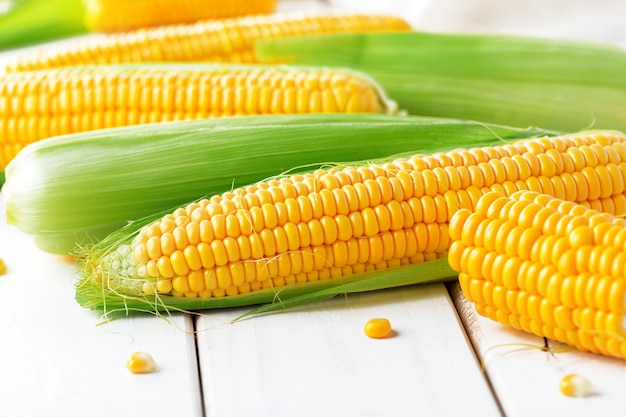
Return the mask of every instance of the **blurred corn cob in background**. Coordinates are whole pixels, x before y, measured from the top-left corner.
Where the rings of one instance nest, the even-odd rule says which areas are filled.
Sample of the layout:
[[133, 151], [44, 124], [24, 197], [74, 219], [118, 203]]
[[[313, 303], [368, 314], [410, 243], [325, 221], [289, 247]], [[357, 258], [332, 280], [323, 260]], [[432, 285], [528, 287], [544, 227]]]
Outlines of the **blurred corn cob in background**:
[[262, 39], [272, 39], [317, 34], [364, 32], [387, 32], [410, 31], [410, 26], [402, 18], [391, 16], [352, 14], [334, 14], [275, 13], [271, 14], [199, 22], [188, 24], [173, 24], [113, 34], [106, 34], [76, 40], [63, 46], [42, 48], [32, 51], [26, 51], [8, 62], [6, 69], [10, 71], [20, 71], [69, 66], [94, 65], [141, 62], [190, 61], [202, 61], [248, 63], [257, 62], [253, 50], [254, 43]]
[[87, 28], [94, 32], [116, 32], [127, 31], [139, 28], [164, 25], [176, 23], [189, 23], [201, 20], [229, 18], [257, 14], [268, 14], [276, 12], [276, 0], [230, 0], [226, 1], [212, 0], [84, 0], [86, 4], [86, 15], [85, 20]]

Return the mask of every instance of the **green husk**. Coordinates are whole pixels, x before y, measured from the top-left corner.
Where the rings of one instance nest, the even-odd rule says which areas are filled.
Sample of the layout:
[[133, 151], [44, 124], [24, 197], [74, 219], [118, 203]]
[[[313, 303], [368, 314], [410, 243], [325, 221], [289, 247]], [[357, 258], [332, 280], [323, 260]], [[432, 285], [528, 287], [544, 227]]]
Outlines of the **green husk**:
[[18, 47], [61, 38], [87, 33], [84, 23], [84, 14], [85, 8], [82, 0], [8, 0], [9, 6], [5, 13], [0, 13], [0, 50]]
[[181, 122], [171, 122], [102, 130], [47, 139], [26, 146], [8, 166], [3, 190], [7, 222], [16, 226], [23, 232], [33, 236], [37, 245], [44, 251], [62, 254], [72, 253], [79, 247], [96, 242], [127, 223], [208, 195], [223, 192], [301, 167], [313, 169], [327, 163], [364, 160], [386, 157], [405, 152], [429, 152], [457, 147], [492, 145], [501, 141], [545, 134], [549, 132], [531, 128], [521, 129], [456, 120], [385, 115], [333, 115], [251, 116]]
[[[135, 312], [143, 312], [158, 314], [165, 312], [182, 311], [187, 312], [221, 308], [228, 308], [246, 306], [254, 306], [251, 310], [239, 318], [290, 309], [312, 303], [330, 299], [338, 295], [378, 290], [404, 286], [452, 281], [457, 278], [457, 273], [450, 267], [446, 257], [435, 260], [383, 270], [370, 271], [334, 279], [311, 282], [274, 288], [269, 288], [245, 294], [215, 298], [204, 299], [183, 297], [157, 296], [148, 297], [140, 293], [121, 288], [105, 287], [88, 277], [83, 276], [76, 286], [76, 301], [83, 307], [103, 312], [105, 316]], [[83, 271], [88, 267], [83, 264]]]
[[256, 54], [262, 60], [275, 60], [300, 65], [324, 65], [348, 67], [368, 74], [373, 77], [399, 106], [411, 114], [468, 119], [515, 126], [535, 126], [562, 131], [578, 131], [590, 128], [626, 130], [626, 49], [611, 45], [587, 42], [542, 39], [517, 36], [492, 35], [444, 34], [413, 32], [388, 34], [348, 34], [259, 41], [256, 45]]
[[280, 292], [269, 302], [253, 309], [242, 317], [276, 312], [330, 299], [338, 295], [378, 290], [404, 286], [433, 283], [448, 282], [456, 279], [458, 274], [450, 266], [446, 257], [418, 264], [414, 264], [384, 270], [371, 271], [358, 274], [342, 279], [338, 282], [330, 282], [323, 285], [316, 283], [315, 287], [310, 290], [301, 288], [293, 288], [285, 295]]
[[[240, 295], [206, 299], [175, 297], [166, 295], [148, 296], [143, 294], [142, 287], [146, 280], [134, 274], [126, 265], [129, 245], [144, 225], [149, 224], [175, 209], [175, 207], [139, 219], [115, 231], [93, 245], [88, 245], [78, 252], [79, 272], [76, 299], [85, 308], [108, 311], [160, 311], [183, 310], [187, 311], [268, 303], [253, 312], [258, 314], [296, 306], [328, 298], [347, 292], [366, 291], [400, 285], [443, 281], [456, 277], [445, 260], [429, 261], [419, 265], [394, 268], [384, 272], [370, 272], [343, 278], [262, 290]], [[373, 152], [382, 155], [392, 147], [399, 149], [405, 146], [412, 146], [413, 150], [403, 154], [432, 153], [461, 147], [490, 146], [545, 134], [534, 129], [518, 129], [454, 120], [413, 117], [373, 116], [335, 116], [308, 116], [304, 118], [278, 118], [283, 121], [291, 120], [294, 124], [280, 123], [280, 132], [272, 138], [266, 146], [278, 145], [275, 149], [282, 149], [291, 157], [290, 151], [299, 152], [316, 136], [326, 139], [325, 146], [329, 146], [342, 138], [343, 142], [333, 155], [346, 157], [369, 143]], [[295, 128], [299, 134], [308, 131], [312, 136], [289, 145], [278, 139], [289, 135]], [[389, 156], [338, 164], [354, 166], [389, 161], [399, 155]], [[329, 162], [309, 165], [307, 171], [319, 166], [334, 166]], [[270, 153], [263, 158], [267, 164], [274, 153]], [[232, 124], [233, 120], [229, 118], [227, 124]]]

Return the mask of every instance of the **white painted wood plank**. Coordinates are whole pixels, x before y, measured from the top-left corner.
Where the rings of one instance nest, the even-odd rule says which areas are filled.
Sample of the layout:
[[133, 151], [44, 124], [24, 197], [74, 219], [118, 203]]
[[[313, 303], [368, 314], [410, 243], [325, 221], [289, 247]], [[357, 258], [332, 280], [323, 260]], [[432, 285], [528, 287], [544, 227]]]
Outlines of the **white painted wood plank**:
[[[467, 302], [461, 293], [458, 285], [453, 285], [452, 295], [470, 337], [483, 363], [488, 377], [507, 417], [517, 417], [559, 415], [571, 417], [586, 417], [590, 416], [613, 417], [625, 416], [626, 398], [624, 391], [626, 384], [626, 361], [572, 350], [560, 353], [551, 353], [527, 347], [532, 346], [539, 347], [544, 346], [544, 339], [509, 328], [477, 314], [472, 303]], [[590, 380], [595, 390], [595, 396], [581, 398], [573, 398], [562, 395], [559, 390], [559, 382], [566, 375], [572, 373], [578, 374]], [[566, 346], [550, 340], [548, 344], [557, 350]]]
[[[256, 417], [300, 416], [348, 417], [385, 416], [499, 416], [500, 412], [480, 369], [444, 286], [439, 284], [351, 295], [281, 313], [254, 318], [228, 324], [248, 309], [209, 312], [198, 319], [198, 348], [206, 412], [208, 417], [228, 417], [252, 415]], [[375, 317], [388, 317], [397, 334], [389, 339], [370, 339], [363, 332], [364, 322]]]
[[[202, 412], [192, 320], [186, 315], [174, 315], [169, 323], [164, 319], [146, 315], [126, 318], [98, 326], [102, 321], [100, 314], [81, 308], [74, 300], [73, 280], [75, 272], [71, 263], [37, 250], [28, 237], [4, 222], [4, 207], [1, 201], [2, 213], [0, 228], [0, 255], [7, 264], [8, 272], [0, 278], [0, 416], [12, 417], [53, 416], [76, 417], [131, 416], [152, 416], [201, 417]], [[127, 371], [125, 363], [131, 353], [138, 350], [150, 352], [160, 369], [154, 374], [134, 375]]]

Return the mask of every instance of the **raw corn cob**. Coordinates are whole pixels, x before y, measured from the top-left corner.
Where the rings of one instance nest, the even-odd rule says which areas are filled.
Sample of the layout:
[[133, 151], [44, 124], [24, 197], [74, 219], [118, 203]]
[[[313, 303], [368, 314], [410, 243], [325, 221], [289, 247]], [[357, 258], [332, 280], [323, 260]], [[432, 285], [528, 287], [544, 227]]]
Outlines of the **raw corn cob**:
[[339, 34], [328, 37], [311, 36], [298, 38], [265, 40], [258, 42], [254, 50], [260, 60], [288, 60], [290, 64], [344, 66], [365, 72], [377, 80], [389, 95], [404, 109], [413, 114], [458, 118], [517, 126], [539, 126], [564, 132], [572, 132], [587, 129], [612, 129], [626, 131], [626, 114], [623, 110], [626, 104], [626, 49], [614, 45], [491, 34], [477, 35], [410, 32], [390, 34]]
[[[624, 239], [626, 235], [626, 222], [622, 216], [623, 202], [604, 204], [577, 204], [535, 192], [521, 191], [508, 197], [498, 193], [489, 193], [480, 199], [474, 211], [464, 210], [457, 212], [451, 221], [450, 232], [453, 241], [449, 257], [450, 265], [459, 272], [459, 282], [464, 295], [474, 304], [478, 313], [508, 326], [565, 343], [582, 350], [626, 359], [625, 316], [626, 278], [624, 274], [626, 258]], [[606, 187], [624, 187], [624, 176], [601, 170], [599, 166], [589, 166], [585, 178], [596, 177], [603, 184], [593, 191], [612, 201]]]
[[188, 23], [200, 20], [225, 18], [256, 14], [267, 14], [274, 13], [276, 9], [276, 0], [231, 0], [227, 1], [205, 0], [85, 0], [86, 14], [86, 25], [91, 31], [100, 32], [111, 32], [126, 31], [139, 28], [177, 23]]
[[334, 279], [338, 282], [363, 272], [420, 264], [447, 257], [450, 244], [449, 222], [459, 209], [475, 209], [482, 195], [494, 190], [509, 195], [521, 190], [530, 190], [588, 204], [614, 214], [625, 214], [626, 136], [617, 132], [596, 132], [526, 140], [500, 146], [416, 155], [383, 163], [318, 170], [312, 173], [287, 176], [205, 198], [174, 210], [152, 221], [132, 226], [84, 252], [82, 285], [94, 292], [93, 299], [78, 298], [86, 305], [102, 301], [102, 291], [109, 290], [120, 296], [149, 303], [167, 305], [181, 298], [198, 298], [197, 304], [187, 303], [186, 307], [209, 308], [211, 299], [242, 296], [257, 291], [276, 291], [281, 287]]
[[238, 115], [299, 113], [392, 113], [396, 111], [395, 106], [374, 83], [365, 76], [344, 70], [257, 66], [215, 65], [163, 65], [118, 67], [110, 66], [11, 73], [0, 76], [0, 171], [4, 170], [9, 161], [27, 144], [49, 137], [104, 128], [178, 120], [198, 119]]
[[269, 39], [317, 34], [356, 32], [382, 32], [407, 31], [411, 28], [403, 19], [391, 16], [352, 14], [292, 14], [283, 13], [199, 22], [190, 24], [174, 24], [114, 34], [106, 34], [74, 41], [63, 46], [42, 48], [32, 51], [26, 51], [7, 63], [7, 71], [20, 71], [69, 66], [77, 66], [145, 62], [175, 62], [203, 61], [245, 63], [255, 63], [256, 59], [252, 49], [255, 42], [261, 39]]
[[311, 115], [250, 116], [161, 123], [99, 130], [51, 138], [31, 144], [22, 150], [6, 169], [7, 178], [3, 190], [7, 221], [33, 237], [40, 248], [51, 253], [73, 253], [78, 247], [95, 242], [129, 222], [195, 199], [202, 195], [219, 193], [295, 169], [313, 169], [326, 163], [373, 159], [421, 149], [426, 152], [471, 144], [492, 145], [503, 139], [527, 137], [546, 133], [536, 129], [519, 129], [454, 120], [373, 114], [309, 114]]

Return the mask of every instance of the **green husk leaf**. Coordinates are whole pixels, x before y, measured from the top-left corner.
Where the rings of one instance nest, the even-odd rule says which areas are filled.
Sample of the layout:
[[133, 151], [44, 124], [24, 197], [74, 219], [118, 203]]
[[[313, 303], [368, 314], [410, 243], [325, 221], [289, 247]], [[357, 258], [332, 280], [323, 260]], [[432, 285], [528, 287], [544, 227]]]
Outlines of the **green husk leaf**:
[[452, 281], [457, 278], [457, 274], [449, 265], [447, 257], [418, 264], [408, 265], [389, 269], [366, 272], [354, 275], [329, 284], [325, 286], [316, 286], [310, 291], [299, 294], [289, 294], [283, 295], [279, 292], [273, 301], [255, 308], [239, 318], [270, 313], [290, 309], [316, 302], [327, 300], [343, 294], [372, 291], [404, 286]]
[[459, 147], [492, 145], [502, 141], [550, 133], [536, 128], [520, 129], [459, 120], [387, 115], [308, 115], [287, 116], [247, 116], [218, 119], [162, 123], [102, 130], [50, 138], [28, 145], [8, 165], [3, 189], [7, 222], [33, 236], [37, 245], [44, 251], [61, 254], [74, 253], [77, 248], [94, 243], [127, 224], [155, 213], [216, 193], [220, 193], [298, 168], [311, 170], [324, 164], [380, 158], [407, 152], [429, 152]]
[[14, 0], [9, 2], [9, 6], [5, 13], [0, 13], [0, 50], [18, 47], [61, 38], [88, 33], [84, 23], [84, 13], [85, 9], [83, 0]]
[[247, 294], [205, 299], [165, 296], [148, 297], [137, 292], [122, 292], [114, 288], [106, 288], [90, 279], [82, 279], [76, 285], [76, 300], [82, 306], [89, 309], [103, 311], [105, 316], [135, 312], [159, 313], [177, 311], [196, 311], [212, 309], [259, 305], [240, 317], [241, 318], [285, 310], [329, 299], [342, 294], [371, 291], [403, 286], [452, 281], [457, 278], [457, 273], [450, 268], [446, 258], [382, 270], [370, 271], [334, 279], [317, 281], [255, 291]]
[[261, 41], [256, 44], [256, 54], [262, 60], [278, 60], [299, 65], [326, 65], [347, 67], [370, 74], [399, 105], [411, 114], [478, 120], [514, 126], [535, 126], [562, 131], [578, 131], [590, 128], [626, 130], [626, 120], [626, 50], [616, 46], [598, 43], [498, 35], [441, 34], [414, 32], [387, 34], [347, 34]]
[[[64, 79], [76, 77], [92, 77], [121, 75], [128, 77], [137, 72], [142, 74], [146, 71], [162, 76], [174, 74], [182, 75], [200, 73], [204, 75], [243, 71], [252, 72], [263, 72], [287, 74], [297, 77], [310, 73], [339, 75], [343, 74], [352, 78], [361, 80], [371, 87], [377, 102], [375, 112], [382, 114], [402, 114], [396, 103], [390, 99], [375, 81], [365, 74], [350, 69], [323, 67], [312, 67], [277, 65], [218, 63], [167, 63], [131, 63], [90, 66], [62, 67], [45, 72], [48, 76], [45, 82], [49, 87], [59, 79]], [[57, 102], [59, 93], [54, 92], [55, 88], [43, 88], [39, 98], [43, 102]], [[66, 115], [67, 111], [60, 108], [56, 109], [52, 108], [47, 115], [52, 120]], [[126, 118], [127, 108], [107, 108], [113, 112], [112, 117], [122, 116]], [[148, 108], [137, 109], [137, 118], [141, 120], [145, 116], [149, 116], [154, 109]], [[4, 99], [20, 99], [22, 92], [18, 91], [13, 94], [8, 92]], [[22, 71], [17, 77], [30, 77], [42, 71]], [[26, 138], [28, 143], [43, 139], [35, 133], [35, 137]], [[74, 127], [75, 133], [84, 130], [84, 127]], [[0, 178], [0, 188], [4, 182], [4, 174]], [[136, 79], [137, 82], [144, 83], [140, 79]], [[190, 92], [184, 93], [189, 97]], [[14, 126], [11, 130], [18, 129]], [[82, 82], [88, 82], [84, 78]], [[210, 94], [207, 92], [199, 94]], [[53, 122], [48, 121], [47, 125]]]

